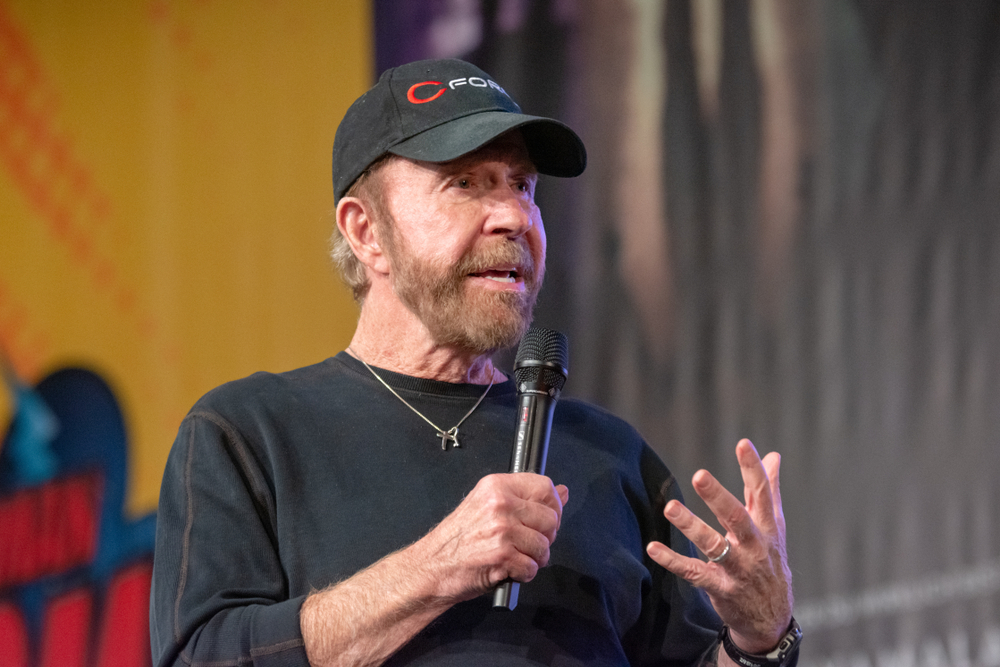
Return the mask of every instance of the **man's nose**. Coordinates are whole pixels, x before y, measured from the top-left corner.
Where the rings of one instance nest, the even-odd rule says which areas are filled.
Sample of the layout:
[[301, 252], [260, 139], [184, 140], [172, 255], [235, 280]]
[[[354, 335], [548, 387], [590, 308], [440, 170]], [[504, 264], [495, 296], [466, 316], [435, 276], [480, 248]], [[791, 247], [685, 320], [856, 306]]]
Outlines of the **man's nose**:
[[521, 192], [511, 188], [500, 188], [488, 199], [490, 209], [484, 232], [492, 234], [503, 234], [514, 239], [524, 234], [533, 226], [531, 214], [532, 205]]

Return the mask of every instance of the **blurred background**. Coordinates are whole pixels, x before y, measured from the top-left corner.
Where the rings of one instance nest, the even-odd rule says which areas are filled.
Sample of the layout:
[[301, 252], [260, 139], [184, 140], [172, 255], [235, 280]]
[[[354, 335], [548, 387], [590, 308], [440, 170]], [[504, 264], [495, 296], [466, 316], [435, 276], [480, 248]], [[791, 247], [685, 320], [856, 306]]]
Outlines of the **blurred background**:
[[832, 667], [1000, 666], [1000, 120], [1000, 4], [992, 0], [541, 0], [139, 0], [131, 1], [0, 0], [0, 435], [0, 665], [147, 665], [149, 563], [160, 475], [180, 420], [197, 398], [214, 386], [259, 370], [281, 371], [323, 360], [347, 345], [358, 311], [326, 259], [331, 220], [330, 147], [343, 111], [387, 67], [423, 57], [461, 56], [488, 71], [528, 112], [560, 118], [579, 131], [589, 149], [589, 169], [577, 180], [543, 179], [538, 196], [549, 236], [549, 268], [535, 321], [568, 334], [572, 360], [567, 392], [607, 407], [635, 424], [684, 484], [690, 505], [708, 517], [687, 483], [695, 469], [708, 467], [735, 492], [742, 488], [732, 449], [741, 436], [782, 454], [783, 496], [798, 617], [807, 634], [800, 665]]

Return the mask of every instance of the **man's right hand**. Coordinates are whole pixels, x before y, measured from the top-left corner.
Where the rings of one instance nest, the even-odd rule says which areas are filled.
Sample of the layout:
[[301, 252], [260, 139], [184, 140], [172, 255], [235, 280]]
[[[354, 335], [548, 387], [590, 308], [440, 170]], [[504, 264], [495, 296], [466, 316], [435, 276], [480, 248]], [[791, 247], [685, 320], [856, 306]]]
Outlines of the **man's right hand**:
[[549, 478], [530, 473], [488, 475], [482, 479], [457, 508], [423, 538], [404, 551], [416, 560], [421, 573], [429, 577], [441, 598], [455, 603], [473, 598], [490, 591], [506, 579], [524, 583], [534, 578], [540, 568], [548, 563], [550, 546], [554, 542], [561, 520], [563, 505], [568, 501], [568, 488], [562, 485], [554, 486]]
[[378, 665], [453, 604], [487, 593], [506, 579], [528, 583], [548, 561], [550, 545], [555, 541], [568, 491], [564, 485], [554, 486], [549, 478], [531, 473], [494, 474], [484, 477], [453, 512], [417, 542], [384, 558], [346, 580], [310, 596], [303, 605], [300, 618], [305, 648], [312, 666], [342, 665], [361, 666]]

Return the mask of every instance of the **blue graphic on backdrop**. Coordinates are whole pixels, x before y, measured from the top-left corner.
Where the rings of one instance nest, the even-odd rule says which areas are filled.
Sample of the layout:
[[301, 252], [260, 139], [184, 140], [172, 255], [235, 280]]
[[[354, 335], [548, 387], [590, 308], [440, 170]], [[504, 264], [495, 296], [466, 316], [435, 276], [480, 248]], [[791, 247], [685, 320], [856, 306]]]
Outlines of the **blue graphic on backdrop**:
[[112, 666], [149, 665], [148, 602], [155, 523], [154, 514], [132, 520], [122, 514], [127, 488], [127, 435], [120, 407], [108, 385], [94, 372], [77, 368], [57, 370], [32, 387], [20, 381], [6, 364], [3, 373], [14, 403], [14, 416], [0, 447], [0, 533], [6, 537], [0, 543], [0, 649], [6, 664], [18, 666], [61, 664]]

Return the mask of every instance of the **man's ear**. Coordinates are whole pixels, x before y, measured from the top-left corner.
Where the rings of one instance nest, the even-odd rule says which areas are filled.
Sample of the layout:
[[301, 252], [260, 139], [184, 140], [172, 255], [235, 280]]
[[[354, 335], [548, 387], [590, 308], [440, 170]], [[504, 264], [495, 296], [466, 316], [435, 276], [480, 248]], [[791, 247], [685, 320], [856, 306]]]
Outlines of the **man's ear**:
[[374, 272], [386, 274], [389, 272], [389, 264], [378, 238], [378, 231], [370, 212], [370, 206], [362, 200], [355, 197], [343, 197], [336, 207], [336, 224], [341, 234], [348, 242], [359, 261]]

